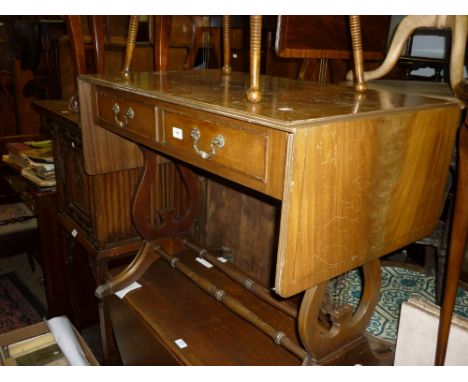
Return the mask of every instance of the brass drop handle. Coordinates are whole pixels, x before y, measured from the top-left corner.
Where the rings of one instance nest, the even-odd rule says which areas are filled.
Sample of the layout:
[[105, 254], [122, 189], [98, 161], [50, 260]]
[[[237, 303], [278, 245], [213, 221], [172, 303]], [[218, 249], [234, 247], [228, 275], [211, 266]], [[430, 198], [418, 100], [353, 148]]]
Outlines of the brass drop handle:
[[190, 135], [193, 141], [192, 146], [195, 152], [203, 159], [209, 159], [213, 157], [216, 153], [216, 149], [224, 147], [225, 143], [225, 139], [222, 135], [218, 135], [210, 142], [211, 152], [209, 153], [203, 150], [201, 150], [196, 146], [201, 136], [200, 130], [197, 128], [193, 128]]
[[122, 128], [126, 127], [129, 121], [130, 120], [134, 118], [135, 114], [134, 110], [130, 107], [125, 113], [123, 117], [123, 121], [120, 121], [119, 117], [120, 113], [120, 107], [117, 102], [113, 105], [114, 118], [118, 126], [118, 127]]

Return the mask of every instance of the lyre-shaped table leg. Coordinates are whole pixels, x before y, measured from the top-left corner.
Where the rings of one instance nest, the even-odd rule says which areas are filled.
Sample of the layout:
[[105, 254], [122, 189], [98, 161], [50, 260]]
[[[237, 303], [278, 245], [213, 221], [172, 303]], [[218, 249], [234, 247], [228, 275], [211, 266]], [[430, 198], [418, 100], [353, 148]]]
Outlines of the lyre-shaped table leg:
[[365, 341], [364, 333], [378, 301], [381, 280], [380, 261], [377, 259], [363, 265], [364, 281], [362, 298], [354, 313], [349, 306], [332, 314], [330, 326], [319, 319], [320, 311], [324, 297], [327, 282], [318, 285], [306, 291], [299, 312], [298, 323], [299, 335], [305, 349], [313, 358], [315, 363], [325, 363], [329, 360], [338, 357], [337, 352], [351, 346], [354, 342]]
[[152, 242], [144, 241], [140, 247], [139, 251], [131, 263], [120, 273], [113, 278], [97, 288], [95, 292], [96, 297], [103, 298], [112, 294], [126, 287], [143, 275], [144, 273], [152, 263], [160, 257], [155, 251]]
[[[145, 167], [134, 196], [132, 212], [135, 228], [142, 237], [143, 241], [135, 258], [129, 266], [111, 280], [97, 288], [95, 293], [97, 297], [103, 298], [129, 285], [143, 275], [150, 265], [160, 257], [155, 251], [152, 241], [174, 236], [189, 230], [198, 211], [199, 201], [197, 179], [195, 175], [189, 168], [169, 162], [175, 166], [183, 184], [187, 190], [188, 201], [184, 210], [178, 215], [175, 207], [160, 212], [160, 221], [152, 222], [150, 201], [158, 197], [151, 198], [152, 193], [159, 192], [153, 188], [155, 182], [158, 165], [162, 165], [161, 157], [151, 150], [142, 147], [145, 163]], [[165, 188], [170, 193], [173, 185], [162, 179], [157, 180], [161, 187]]]
[[[187, 191], [187, 204], [182, 212], [178, 213], [176, 207], [160, 211], [160, 222], [156, 224], [151, 222], [149, 201], [152, 198], [150, 194], [156, 192], [152, 187], [155, 182], [157, 167], [161, 165], [161, 156], [149, 149], [141, 147], [144, 157], [145, 167], [139, 183], [133, 200], [132, 213], [135, 226], [139, 234], [146, 240], [153, 240], [166, 237], [170, 237], [187, 231], [191, 226], [199, 208], [199, 195], [196, 175], [188, 168], [182, 165], [171, 163], [176, 169], [177, 174], [180, 176], [181, 184]], [[164, 179], [158, 179], [158, 183], [162, 183], [160, 189], [164, 187], [166, 192], [175, 192], [173, 189], [174, 184], [166, 184]]]

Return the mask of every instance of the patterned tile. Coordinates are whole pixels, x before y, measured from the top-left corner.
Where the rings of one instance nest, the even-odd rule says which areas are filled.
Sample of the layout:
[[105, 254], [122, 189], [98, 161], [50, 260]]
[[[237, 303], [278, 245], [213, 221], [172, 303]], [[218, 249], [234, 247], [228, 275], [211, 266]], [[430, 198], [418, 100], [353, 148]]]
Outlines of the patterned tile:
[[[401, 304], [413, 296], [421, 297], [435, 304], [435, 282], [434, 277], [427, 276], [416, 271], [404, 268], [383, 266], [382, 269], [382, 278], [380, 295], [378, 304], [366, 330], [371, 334], [387, 341], [396, 342], [398, 326]], [[343, 277], [336, 279], [333, 284], [332, 293], [333, 301], [337, 304], [347, 301], [356, 308], [361, 296], [362, 286], [362, 278], [360, 270], [354, 270]], [[457, 292], [457, 296], [454, 309], [455, 313], [468, 318], [468, 291], [459, 288]]]

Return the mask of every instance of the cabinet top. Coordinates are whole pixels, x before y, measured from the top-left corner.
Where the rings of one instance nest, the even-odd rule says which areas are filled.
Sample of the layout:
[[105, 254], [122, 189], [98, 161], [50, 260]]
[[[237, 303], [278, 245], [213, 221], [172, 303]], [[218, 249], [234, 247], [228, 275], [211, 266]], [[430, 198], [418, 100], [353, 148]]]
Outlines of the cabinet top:
[[[374, 114], [389, 114], [406, 110], [433, 108], [455, 105], [457, 101], [446, 98], [432, 98], [410, 93], [407, 86], [404, 92], [393, 91], [386, 89], [370, 89], [363, 94], [355, 93], [353, 86], [325, 84], [267, 76], [260, 76], [260, 86], [262, 93], [262, 100], [258, 103], [251, 103], [246, 99], [245, 94], [249, 86], [249, 77], [247, 73], [233, 73], [229, 76], [223, 75], [220, 70], [193, 70], [189, 71], [146, 72], [133, 73], [133, 78], [127, 82], [118, 74], [90, 75], [79, 76], [81, 80], [95, 84], [159, 100], [227, 116], [285, 130], [293, 130], [299, 127], [341, 119], [352, 119]], [[440, 89], [441, 85], [434, 82], [434, 86]], [[448, 94], [449, 89], [442, 90]]]

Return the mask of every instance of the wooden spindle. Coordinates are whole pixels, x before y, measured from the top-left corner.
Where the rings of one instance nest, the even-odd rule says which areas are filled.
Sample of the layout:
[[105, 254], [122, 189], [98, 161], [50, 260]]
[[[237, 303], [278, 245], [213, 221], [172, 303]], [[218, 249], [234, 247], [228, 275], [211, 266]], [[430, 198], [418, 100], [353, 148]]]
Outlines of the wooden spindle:
[[261, 92], [259, 86], [260, 68], [261, 46], [261, 36], [262, 20], [262, 16], [250, 16], [250, 87], [247, 92], [247, 99], [251, 102], [257, 102], [261, 101]]
[[197, 252], [198, 256], [208, 261], [213, 265], [238, 283], [242, 285], [249, 291], [256, 296], [290, 316], [290, 317], [297, 318], [298, 314], [297, 309], [285, 302], [276, 300], [267, 288], [251, 279], [238, 269], [234, 267], [229, 263], [221, 263], [216, 257], [212, 255], [205, 249], [183, 238], [182, 243], [196, 252]]
[[127, 40], [125, 57], [124, 66], [122, 72], [122, 76], [126, 79], [130, 79], [130, 68], [133, 56], [133, 52], [135, 47], [137, 33], [138, 31], [139, 20], [139, 16], [130, 16]]
[[363, 57], [362, 40], [361, 33], [360, 16], [349, 16], [353, 53], [354, 58], [355, 78], [355, 90], [358, 92], [363, 92], [367, 89], [367, 85], [364, 79], [364, 70]]
[[230, 16], [223, 16], [223, 44], [224, 62], [223, 69], [222, 67], [223, 74], [227, 75], [231, 74], [231, 67], [230, 63], [231, 51], [231, 35], [230, 20]]
[[176, 257], [169, 254], [159, 247], [155, 247], [155, 251], [175, 269], [179, 271], [191, 280], [203, 290], [209, 294], [231, 311], [235, 313], [246, 320], [258, 329], [273, 339], [276, 344], [283, 347], [302, 360], [308, 359], [308, 353], [301, 347], [293, 341], [284, 333], [275, 329], [246, 307], [239, 301], [220, 289], [208, 279], [195, 272]]

